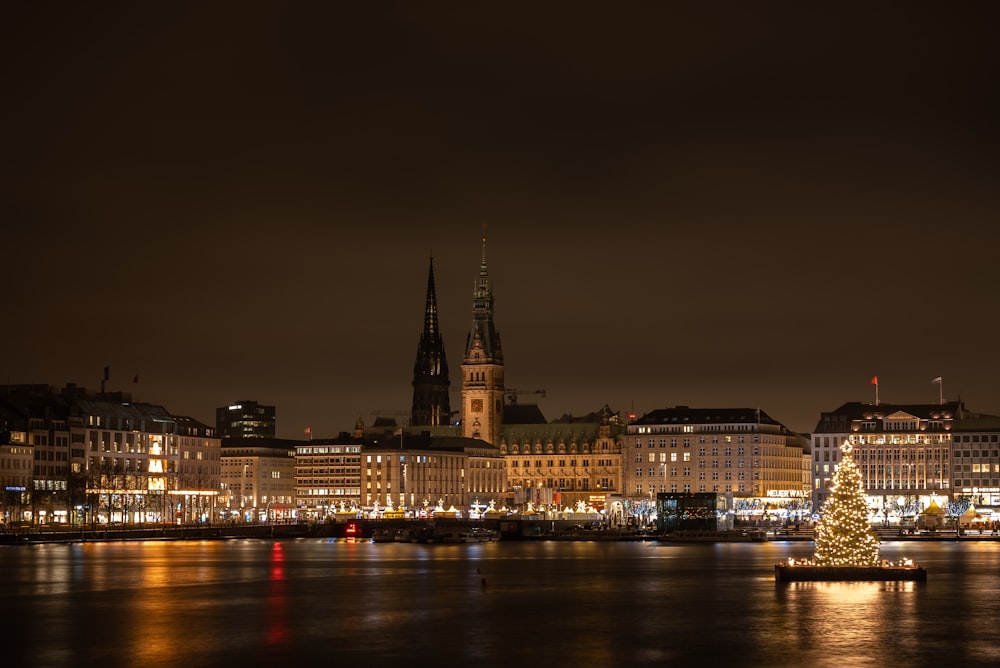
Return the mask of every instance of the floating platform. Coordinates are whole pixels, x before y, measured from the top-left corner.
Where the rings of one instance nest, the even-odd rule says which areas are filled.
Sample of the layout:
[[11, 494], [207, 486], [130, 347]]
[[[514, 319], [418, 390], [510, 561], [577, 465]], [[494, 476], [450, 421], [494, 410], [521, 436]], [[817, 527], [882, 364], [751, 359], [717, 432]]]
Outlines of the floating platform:
[[775, 564], [775, 581], [780, 582], [847, 581], [926, 581], [927, 575], [925, 568], [916, 566], [910, 567], [854, 567], [798, 565], [792, 566]]

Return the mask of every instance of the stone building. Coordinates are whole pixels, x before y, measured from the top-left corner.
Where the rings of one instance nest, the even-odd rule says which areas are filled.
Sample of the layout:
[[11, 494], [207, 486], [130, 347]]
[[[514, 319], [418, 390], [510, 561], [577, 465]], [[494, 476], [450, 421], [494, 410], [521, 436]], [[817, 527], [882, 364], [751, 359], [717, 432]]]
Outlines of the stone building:
[[627, 496], [633, 503], [647, 499], [654, 501], [658, 493], [686, 493], [719, 492], [733, 495], [738, 520], [772, 522], [809, 517], [812, 511], [809, 478], [809, 439], [792, 431], [760, 409], [740, 408], [694, 408], [678, 406], [653, 411], [629, 423], [624, 465]]

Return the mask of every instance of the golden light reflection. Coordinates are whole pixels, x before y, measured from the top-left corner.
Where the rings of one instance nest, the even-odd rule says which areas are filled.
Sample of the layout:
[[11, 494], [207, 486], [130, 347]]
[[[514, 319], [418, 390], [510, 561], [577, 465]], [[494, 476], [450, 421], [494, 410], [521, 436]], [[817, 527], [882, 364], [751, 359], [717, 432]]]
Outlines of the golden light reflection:
[[[891, 618], [899, 631], [909, 625], [919, 623], [919, 616], [914, 614], [916, 602], [915, 594], [920, 584], [912, 581], [866, 582], [831, 582], [815, 581], [781, 583], [777, 588], [777, 599], [784, 622], [777, 625], [782, 628], [786, 622], [795, 625], [798, 650], [815, 655], [812, 665], [821, 668], [828, 666], [878, 666], [866, 645], [885, 631], [885, 620]], [[784, 642], [779, 635], [766, 641], [779, 643]]]
[[862, 606], [875, 602], [883, 588], [883, 583], [877, 582], [792, 582], [787, 585], [790, 590], [801, 592], [807, 591], [816, 595], [816, 602], [841, 605]]

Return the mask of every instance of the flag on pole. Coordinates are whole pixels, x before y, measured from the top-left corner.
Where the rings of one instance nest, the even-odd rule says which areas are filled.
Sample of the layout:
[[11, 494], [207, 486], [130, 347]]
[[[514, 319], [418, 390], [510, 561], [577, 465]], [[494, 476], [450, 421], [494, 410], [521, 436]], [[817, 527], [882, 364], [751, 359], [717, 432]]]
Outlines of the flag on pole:
[[942, 384], [942, 378], [943, 377], [939, 376], [931, 380], [932, 384]]
[[878, 376], [876, 375], [877, 376], [873, 376], [870, 382], [871, 386], [872, 385], [878, 386], [879, 382], [878, 381]]
[[402, 436], [403, 432], [402, 427], [395, 429], [395, 431], [391, 434], [394, 436]]
[[311, 427], [307, 427], [304, 429], [304, 433], [308, 435], [311, 435], [312, 433]]

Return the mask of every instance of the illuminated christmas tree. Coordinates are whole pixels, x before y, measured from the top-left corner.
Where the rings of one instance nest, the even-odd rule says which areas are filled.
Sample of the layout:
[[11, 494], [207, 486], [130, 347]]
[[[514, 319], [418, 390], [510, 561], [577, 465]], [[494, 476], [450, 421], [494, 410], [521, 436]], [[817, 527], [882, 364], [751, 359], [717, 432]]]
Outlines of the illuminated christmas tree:
[[833, 475], [831, 495], [823, 506], [823, 516], [816, 528], [814, 542], [815, 546], [814, 561], [818, 566], [838, 566], [871, 567], [879, 565], [879, 542], [868, 521], [868, 511], [861, 474], [853, 460], [850, 443], [845, 441], [841, 448], [843, 456]]

